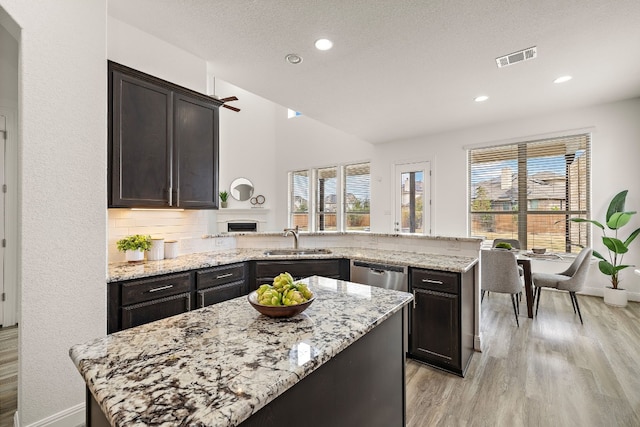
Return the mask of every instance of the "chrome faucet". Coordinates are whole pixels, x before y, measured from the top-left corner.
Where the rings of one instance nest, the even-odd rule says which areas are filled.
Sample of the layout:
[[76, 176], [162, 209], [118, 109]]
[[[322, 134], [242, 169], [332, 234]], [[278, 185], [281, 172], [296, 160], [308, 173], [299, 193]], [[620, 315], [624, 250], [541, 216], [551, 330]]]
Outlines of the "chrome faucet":
[[297, 224], [295, 228], [286, 228], [285, 227], [283, 236], [285, 237], [289, 235], [289, 234], [293, 235], [294, 239], [294, 249], [298, 249], [298, 244], [299, 230]]

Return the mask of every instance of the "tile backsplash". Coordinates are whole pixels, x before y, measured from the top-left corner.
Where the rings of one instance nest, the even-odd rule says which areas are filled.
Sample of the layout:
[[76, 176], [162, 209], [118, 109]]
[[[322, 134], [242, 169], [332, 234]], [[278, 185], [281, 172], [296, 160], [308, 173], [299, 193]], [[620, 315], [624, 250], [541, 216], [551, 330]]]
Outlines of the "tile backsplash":
[[125, 261], [124, 253], [117, 251], [116, 241], [125, 236], [135, 234], [148, 234], [155, 238], [163, 238], [167, 240], [177, 240], [179, 244], [179, 255], [185, 254], [218, 250], [231, 249], [234, 244], [233, 239], [203, 239], [202, 236], [208, 233], [211, 212], [204, 210], [187, 210], [183, 211], [161, 210], [146, 210], [108, 209], [108, 254], [109, 262], [120, 262]]

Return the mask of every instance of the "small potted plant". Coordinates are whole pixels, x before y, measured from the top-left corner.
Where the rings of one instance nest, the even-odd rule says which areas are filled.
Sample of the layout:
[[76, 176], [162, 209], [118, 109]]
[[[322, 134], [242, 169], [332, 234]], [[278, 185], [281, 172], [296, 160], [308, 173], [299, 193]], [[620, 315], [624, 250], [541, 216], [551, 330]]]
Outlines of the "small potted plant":
[[135, 234], [137, 235], [128, 236], [117, 241], [117, 247], [119, 251], [124, 251], [127, 262], [138, 262], [144, 260], [144, 252], [150, 250], [152, 242], [150, 235], [145, 235]]
[[[610, 277], [611, 287], [604, 288], [604, 299], [605, 303], [615, 306], [626, 306], [627, 302], [627, 292], [623, 289], [619, 288], [619, 271], [632, 266], [623, 264], [623, 256], [628, 252], [630, 243], [640, 234], [640, 227], [634, 231], [623, 241], [618, 238], [618, 231], [629, 222], [632, 216], [638, 212], [632, 211], [625, 211], [625, 203], [628, 190], [624, 190], [613, 197], [607, 210], [605, 225], [593, 220], [578, 218], [572, 218], [571, 221], [576, 222], [589, 222], [602, 230], [602, 241], [604, 245], [608, 250], [608, 259], [594, 250], [593, 255], [600, 259], [599, 266], [599, 270], [604, 274]], [[605, 226], [614, 233], [612, 237], [606, 235]]]
[[219, 194], [221, 202], [221, 206], [222, 208], [226, 208], [227, 207], [228, 193], [227, 191], [223, 191], [219, 193]]

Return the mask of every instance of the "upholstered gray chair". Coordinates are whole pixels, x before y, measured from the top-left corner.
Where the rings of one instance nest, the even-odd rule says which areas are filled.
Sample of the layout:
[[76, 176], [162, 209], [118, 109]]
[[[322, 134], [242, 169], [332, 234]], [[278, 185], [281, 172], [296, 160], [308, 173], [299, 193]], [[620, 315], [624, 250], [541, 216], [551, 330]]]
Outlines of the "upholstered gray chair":
[[518, 313], [519, 315], [519, 304], [517, 296], [522, 290], [522, 284], [517, 265], [515, 254], [512, 252], [504, 250], [481, 250], [480, 255], [481, 283], [481, 303], [486, 291], [511, 294], [511, 298], [517, 325], [519, 327]]
[[495, 248], [498, 243], [508, 243], [515, 249], [521, 249], [521, 246], [519, 240], [515, 239], [514, 239], [497, 238], [493, 240], [493, 242], [492, 246]]
[[532, 273], [532, 281], [535, 288], [536, 310], [536, 317], [537, 315], [541, 292], [541, 288], [546, 287], [569, 292], [574, 312], [578, 314], [582, 325], [583, 321], [581, 314], [576, 293], [582, 289], [586, 281], [591, 259], [592, 252], [592, 248], [583, 248], [568, 269], [558, 274], [536, 273]]

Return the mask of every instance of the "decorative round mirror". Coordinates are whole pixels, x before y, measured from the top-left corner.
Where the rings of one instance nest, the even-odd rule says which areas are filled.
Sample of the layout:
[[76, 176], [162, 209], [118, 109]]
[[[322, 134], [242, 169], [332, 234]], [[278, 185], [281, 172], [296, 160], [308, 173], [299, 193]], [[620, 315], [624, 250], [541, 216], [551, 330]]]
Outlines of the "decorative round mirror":
[[237, 178], [232, 181], [230, 188], [230, 193], [232, 197], [236, 200], [241, 201], [246, 201], [250, 199], [253, 195], [254, 189], [253, 185], [251, 181], [245, 178]]

